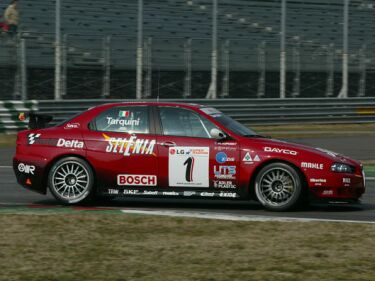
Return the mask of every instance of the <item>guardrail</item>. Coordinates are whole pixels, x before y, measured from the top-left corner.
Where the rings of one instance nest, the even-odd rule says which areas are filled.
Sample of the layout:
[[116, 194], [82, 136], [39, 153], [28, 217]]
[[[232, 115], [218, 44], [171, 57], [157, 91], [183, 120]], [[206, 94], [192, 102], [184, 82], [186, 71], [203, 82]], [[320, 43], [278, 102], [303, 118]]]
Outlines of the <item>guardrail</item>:
[[[299, 99], [219, 99], [215, 100], [201, 99], [169, 99], [161, 100], [161, 102], [173, 101], [202, 104], [214, 107], [237, 120], [247, 125], [275, 125], [305, 123], [375, 123], [375, 98], [360, 98], [338, 99], [334, 98], [304, 99]], [[53, 125], [68, 118], [91, 107], [106, 103], [132, 101], [136, 100], [65, 100], [61, 101], [45, 100], [35, 101], [33, 100], [25, 102], [17, 101], [0, 102], [0, 132], [13, 133], [26, 128], [26, 122], [20, 122], [17, 115], [21, 112], [37, 111], [41, 113], [54, 115]], [[156, 101], [154, 100], [144, 100], [147, 101]]]

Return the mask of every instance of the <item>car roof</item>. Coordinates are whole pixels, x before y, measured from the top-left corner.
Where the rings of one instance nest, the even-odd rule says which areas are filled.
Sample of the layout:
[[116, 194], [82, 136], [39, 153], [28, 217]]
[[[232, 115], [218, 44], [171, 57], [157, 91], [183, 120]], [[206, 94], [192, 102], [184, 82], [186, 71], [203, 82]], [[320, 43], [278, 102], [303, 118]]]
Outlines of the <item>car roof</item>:
[[137, 106], [141, 105], [150, 106], [170, 106], [187, 108], [192, 109], [198, 109], [203, 107], [207, 107], [204, 105], [191, 103], [177, 102], [167, 102], [147, 101], [143, 102], [133, 101], [124, 101], [126, 102], [122, 102], [110, 103], [97, 106], [100, 107], [104, 107], [123, 106]]

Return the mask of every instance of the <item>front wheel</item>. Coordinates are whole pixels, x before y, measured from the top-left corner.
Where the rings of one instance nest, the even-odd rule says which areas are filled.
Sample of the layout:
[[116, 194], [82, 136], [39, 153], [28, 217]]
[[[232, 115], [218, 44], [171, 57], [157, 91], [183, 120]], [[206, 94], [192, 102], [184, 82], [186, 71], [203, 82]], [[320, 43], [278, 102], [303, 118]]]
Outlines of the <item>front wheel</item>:
[[285, 163], [272, 163], [261, 169], [256, 178], [255, 183], [255, 190], [256, 196], [260, 203], [266, 208], [273, 211], [284, 211], [292, 209], [299, 205], [303, 198], [303, 181], [297, 170]]
[[89, 199], [93, 193], [94, 175], [92, 169], [88, 163], [82, 159], [75, 157], [67, 157], [62, 159], [61, 159], [54, 164], [50, 170], [48, 180], [49, 189], [56, 199], [65, 204], [73, 204], [80, 203]]

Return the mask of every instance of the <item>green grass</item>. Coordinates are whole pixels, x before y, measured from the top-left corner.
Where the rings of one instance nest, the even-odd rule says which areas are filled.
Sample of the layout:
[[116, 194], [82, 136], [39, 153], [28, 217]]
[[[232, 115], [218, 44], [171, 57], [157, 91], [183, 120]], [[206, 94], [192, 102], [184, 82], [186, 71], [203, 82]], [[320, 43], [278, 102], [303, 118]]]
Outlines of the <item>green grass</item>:
[[15, 147], [16, 139], [16, 135], [14, 134], [0, 134], [0, 147]]
[[129, 215], [106, 215], [98, 214], [68, 215], [0, 215], [0, 280], [118, 280], [240, 280], [351, 280], [374, 280], [375, 258], [373, 251], [375, 244], [373, 237], [375, 225], [328, 223], [237, 222], [213, 220], [181, 218], [152, 217]]

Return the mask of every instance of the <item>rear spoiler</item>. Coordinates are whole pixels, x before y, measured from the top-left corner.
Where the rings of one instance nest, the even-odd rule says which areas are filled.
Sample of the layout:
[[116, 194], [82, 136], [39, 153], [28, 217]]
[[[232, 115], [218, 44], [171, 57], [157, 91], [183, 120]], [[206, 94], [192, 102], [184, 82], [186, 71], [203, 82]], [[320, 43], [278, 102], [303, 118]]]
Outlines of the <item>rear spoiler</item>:
[[53, 120], [53, 116], [43, 114], [33, 113], [35, 112], [30, 112], [28, 113], [20, 113], [18, 117], [18, 119], [21, 121], [25, 121], [28, 117], [29, 119], [28, 128], [31, 129], [39, 129], [46, 128], [48, 123], [52, 121]]

